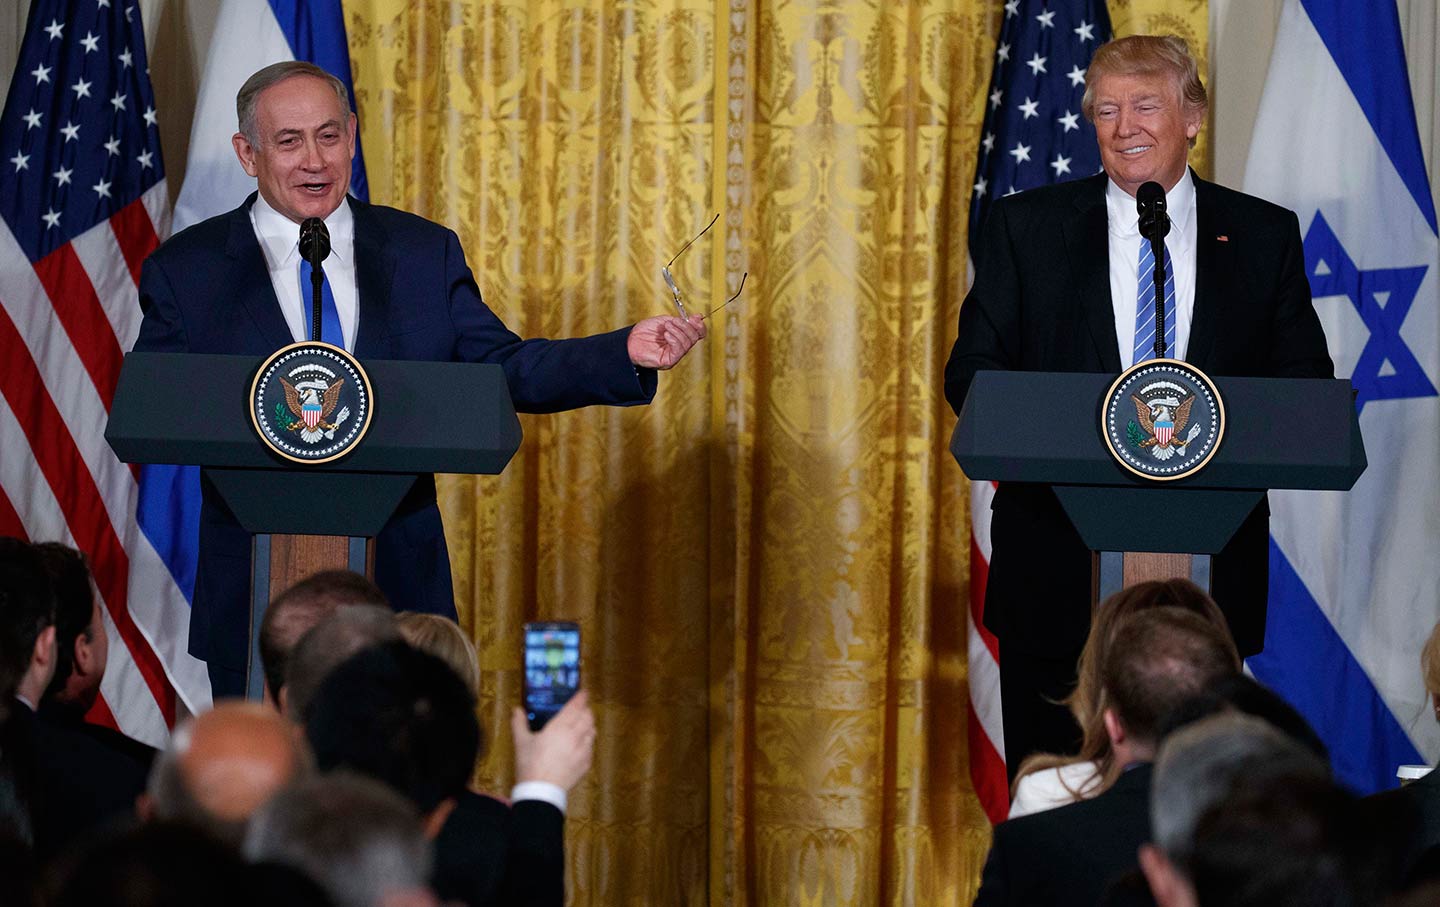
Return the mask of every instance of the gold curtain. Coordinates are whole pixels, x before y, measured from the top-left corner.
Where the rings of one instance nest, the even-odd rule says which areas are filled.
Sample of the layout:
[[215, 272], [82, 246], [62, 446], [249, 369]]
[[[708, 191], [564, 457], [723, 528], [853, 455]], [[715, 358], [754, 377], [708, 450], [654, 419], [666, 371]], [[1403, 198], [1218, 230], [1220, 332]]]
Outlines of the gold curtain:
[[[523, 336], [572, 336], [608, 330], [668, 308], [658, 269], [717, 212], [716, 229], [678, 262], [679, 281], [692, 300], [717, 304], [750, 273], [739, 301], [712, 316], [709, 339], [661, 381], [652, 406], [523, 417], [525, 444], [502, 477], [445, 477], [439, 486], [462, 622], [476, 639], [483, 671], [482, 716], [492, 743], [475, 780], [502, 792], [511, 780], [508, 713], [520, 696], [520, 623], [534, 619], [578, 619], [584, 628], [583, 671], [600, 727], [594, 769], [572, 795], [567, 842], [571, 903], [586, 905], [944, 905], [970, 902], [990, 833], [969, 785], [965, 748], [965, 602], [969, 546], [963, 477], [945, 450], [953, 418], [938, 389], [967, 278], [965, 225], [978, 133], [1003, 4], [996, 0], [840, 3], [817, 0], [348, 0], [347, 19], [372, 197], [454, 227], [490, 306]], [[1112, 3], [1118, 28], [1157, 8], [1161, 24], [1204, 42], [1205, 1]]]

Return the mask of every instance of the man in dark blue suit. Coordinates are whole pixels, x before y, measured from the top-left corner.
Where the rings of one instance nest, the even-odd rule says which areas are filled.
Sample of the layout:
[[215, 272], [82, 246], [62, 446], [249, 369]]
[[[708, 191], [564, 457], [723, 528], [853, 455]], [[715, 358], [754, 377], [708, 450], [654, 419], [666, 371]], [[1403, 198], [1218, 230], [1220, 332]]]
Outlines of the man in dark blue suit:
[[[140, 296], [144, 319], [134, 349], [262, 356], [308, 336], [308, 307], [298, 248], [298, 223], [310, 217], [325, 219], [333, 249], [326, 263], [325, 340], [345, 346], [361, 359], [487, 362], [502, 364], [517, 411], [544, 413], [595, 404], [628, 405], [650, 402], [656, 390], [656, 369], [669, 369], [706, 334], [702, 317], [656, 316], [607, 334], [567, 340], [521, 339], [486, 307], [454, 232], [406, 212], [362, 203], [348, 195], [357, 124], [343, 83], [312, 64], [286, 61], [262, 69], [249, 79], [236, 96], [240, 130], [232, 139], [240, 164], [259, 186], [241, 207], [178, 233], [149, 256], [141, 273]], [[192, 610], [190, 652], [208, 663], [215, 697], [241, 694], [247, 650], [250, 539], [209, 483], [203, 481], [200, 552]], [[455, 615], [451, 575], [432, 479], [422, 479], [375, 541], [375, 579], [395, 608]]]

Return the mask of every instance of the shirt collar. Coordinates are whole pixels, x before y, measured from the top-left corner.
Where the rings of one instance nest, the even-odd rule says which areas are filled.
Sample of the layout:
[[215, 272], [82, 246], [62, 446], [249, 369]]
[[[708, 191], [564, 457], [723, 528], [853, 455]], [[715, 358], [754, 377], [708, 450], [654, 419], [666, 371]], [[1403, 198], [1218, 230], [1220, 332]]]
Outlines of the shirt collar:
[[[265, 250], [272, 267], [287, 267], [298, 263], [298, 225], [274, 209], [258, 192], [250, 214], [257, 237]], [[330, 256], [343, 263], [350, 259], [353, 247], [354, 221], [347, 194], [346, 201], [324, 219], [331, 241]]]
[[[1195, 189], [1191, 171], [1187, 167], [1179, 181], [1166, 195], [1167, 211], [1171, 220], [1171, 230], [1167, 237], [1167, 243], [1173, 252], [1177, 244], [1183, 245], [1187, 234], [1187, 227], [1195, 207]], [[1111, 179], [1107, 178], [1106, 199], [1108, 224], [1111, 234], [1118, 238], [1127, 239], [1139, 237], [1138, 214], [1135, 198], [1128, 194]]]

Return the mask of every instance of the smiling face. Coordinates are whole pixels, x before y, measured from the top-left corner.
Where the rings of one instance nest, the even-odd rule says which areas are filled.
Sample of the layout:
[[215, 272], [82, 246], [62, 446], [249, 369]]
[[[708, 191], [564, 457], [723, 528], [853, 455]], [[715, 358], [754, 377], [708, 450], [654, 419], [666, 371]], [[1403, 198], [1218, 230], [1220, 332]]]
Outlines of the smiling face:
[[1146, 181], [1156, 181], [1168, 192], [1184, 174], [1190, 140], [1198, 134], [1205, 110], [1184, 105], [1177, 80], [1165, 74], [1107, 74], [1100, 75], [1094, 87], [1094, 124], [1103, 166], [1110, 178], [1131, 196]]
[[325, 218], [340, 206], [348, 190], [355, 147], [355, 115], [343, 107], [334, 89], [322, 79], [300, 74], [277, 83], [260, 93], [255, 110], [255, 142], [241, 133], [235, 133], [231, 141], [246, 173], [257, 178], [259, 194], [277, 211], [297, 223], [311, 217]]

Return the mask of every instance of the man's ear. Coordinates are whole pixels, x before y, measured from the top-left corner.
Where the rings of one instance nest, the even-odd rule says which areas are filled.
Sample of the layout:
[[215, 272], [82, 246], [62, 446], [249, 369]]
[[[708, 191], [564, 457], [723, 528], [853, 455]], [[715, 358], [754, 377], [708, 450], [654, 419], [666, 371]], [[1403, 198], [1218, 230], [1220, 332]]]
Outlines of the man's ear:
[[232, 137], [232, 145], [243, 169], [251, 177], [257, 177], [258, 171], [255, 160], [255, 150], [243, 133], [237, 132]]
[[1101, 715], [1107, 734], [1113, 747], [1124, 743], [1127, 739], [1127, 734], [1114, 708], [1106, 708]]
[[90, 639], [82, 632], [76, 636], [72, 649], [72, 663], [75, 674], [87, 677], [94, 673], [95, 652]]
[[45, 668], [52, 666], [56, 659], [56, 629], [53, 624], [48, 626], [38, 635], [32, 655], [32, 663]]
[[288, 684], [282, 686], [273, 695], [279, 711], [282, 716], [289, 717], [288, 698]]
[[1147, 843], [1140, 846], [1138, 853], [1139, 863], [1157, 907], [1197, 907], [1198, 899], [1191, 884], [1160, 849], [1153, 844]]

